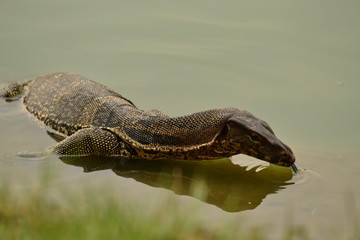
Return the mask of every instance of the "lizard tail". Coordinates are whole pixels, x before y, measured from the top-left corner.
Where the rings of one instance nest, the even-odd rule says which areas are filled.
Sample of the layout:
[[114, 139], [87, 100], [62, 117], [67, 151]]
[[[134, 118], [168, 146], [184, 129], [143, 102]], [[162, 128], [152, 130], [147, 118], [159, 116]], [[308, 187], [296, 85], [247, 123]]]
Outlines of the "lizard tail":
[[0, 98], [4, 98], [8, 101], [16, 100], [20, 98], [24, 93], [25, 86], [31, 81], [29, 81], [21, 83], [12, 83], [6, 86], [2, 89], [0, 89]]

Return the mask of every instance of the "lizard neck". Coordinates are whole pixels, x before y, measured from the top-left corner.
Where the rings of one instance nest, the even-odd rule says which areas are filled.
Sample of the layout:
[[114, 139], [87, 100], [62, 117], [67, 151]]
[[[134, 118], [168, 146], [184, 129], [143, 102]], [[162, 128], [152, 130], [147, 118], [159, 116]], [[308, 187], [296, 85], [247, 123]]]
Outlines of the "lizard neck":
[[169, 118], [171, 117], [148, 115], [144, 112], [136, 112], [135, 116], [128, 120], [120, 127], [113, 130], [138, 152], [138, 156], [142, 158], [153, 159], [163, 159], [171, 157], [179, 159], [214, 159], [229, 156], [234, 154], [230, 147], [230, 154], [224, 153], [224, 142], [219, 142], [217, 137], [222, 131], [226, 125], [227, 121], [234, 113], [238, 109], [215, 109], [201, 112], [185, 116]]
[[200, 112], [189, 115], [177, 117], [173, 117], [141, 116], [136, 117], [130, 120], [131, 121], [137, 123], [130, 126], [124, 126], [127, 135], [134, 140], [144, 145], [173, 146], [190, 146], [199, 145], [211, 142], [221, 131], [225, 126], [228, 119], [232, 116], [232, 112], [219, 109], [207, 110], [209, 111]]

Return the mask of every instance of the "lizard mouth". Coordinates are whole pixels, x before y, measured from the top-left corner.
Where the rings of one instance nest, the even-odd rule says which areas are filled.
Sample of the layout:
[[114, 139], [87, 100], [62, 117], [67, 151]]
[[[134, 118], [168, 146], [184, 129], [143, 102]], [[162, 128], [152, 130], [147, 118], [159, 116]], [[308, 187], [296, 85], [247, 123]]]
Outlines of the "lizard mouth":
[[279, 161], [277, 163], [273, 163], [280, 166], [289, 167], [292, 169], [295, 174], [299, 171], [296, 165], [295, 164], [295, 158], [293, 154], [292, 153], [284, 152], [280, 154]]

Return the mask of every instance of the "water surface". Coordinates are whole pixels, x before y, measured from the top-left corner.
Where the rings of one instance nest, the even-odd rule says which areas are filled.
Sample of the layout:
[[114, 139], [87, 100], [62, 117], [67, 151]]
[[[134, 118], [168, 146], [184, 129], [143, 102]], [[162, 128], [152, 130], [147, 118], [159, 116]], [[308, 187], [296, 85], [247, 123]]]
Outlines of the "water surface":
[[[147, 110], [157, 108], [173, 116], [219, 107], [235, 107], [246, 109], [269, 123], [277, 135], [294, 150], [301, 173], [293, 177], [290, 172], [274, 167], [258, 172], [245, 170], [227, 160], [213, 163], [161, 163], [151, 166], [135, 163], [121, 167], [117, 166], [85, 166], [87, 173], [81, 173], [84, 166], [50, 156], [34, 160], [22, 159], [15, 156], [19, 152], [39, 152], [56, 143], [46, 133], [44, 128], [26, 113], [20, 102], [0, 103], [0, 176], [14, 183], [14, 188], [32, 187], [44, 166], [56, 169], [57, 179], [53, 186], [71, 185], [75, 189], [90, 186], [99, 193], [108, 186], [115, 187], [120, 200], [124, 193], [145, 210], [167, 196], [175, 193], [181, 204], [199, 204], [204, 220], [214, 225], [219, 219], [235, 222], [240, 218], [251, 224], [268, 226], [274, 235], [281, 234], [282, 228], [290, 223], [306, 226], [312, 236], [333, 237], [351, 234], [358, 214], [360, 192], [357, 184], [360, 180], [359, 146], [360, 138], [359, 124], [360, 56], [359, 3], [352, 1], [293, 1], [289, 2], [267, 1], [71, 1], [54, 2], [34, 0], [2, 2], [0, 10], [0, 85], [49, 73], [64, 71], [77, 73], [109, 86], [134, 102], [139, 108]], [[197, 181], [204, 189], [198, 193], [190, 186]]]

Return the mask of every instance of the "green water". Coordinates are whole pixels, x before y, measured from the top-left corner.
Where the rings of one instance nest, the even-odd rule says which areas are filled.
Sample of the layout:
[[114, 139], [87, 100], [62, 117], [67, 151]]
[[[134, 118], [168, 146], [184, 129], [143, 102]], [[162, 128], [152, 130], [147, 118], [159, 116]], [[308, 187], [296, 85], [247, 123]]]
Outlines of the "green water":
[[[17, 158], [17, 152], [42, 151], [55, 143], [45, 132], [43, 128], [24, 112], [20, 102], [0, 103], [0, 176], [12, 180], [15, 188], [31, 187], [42, 168], [49, 165], [56, 169], [57, 177], [53, 188], [71, 184], [73, 188], [92, 187], [101, 194], [109, 185], [114, 188], [120, 199], [125, 194], [139, 204], [139, 209], [149, 209], [161, 199], [176, 192], [182, 204], [199, 204], [204, 220], [211, 225], [220, 220], [237, 222], [240, 217], [250, 224], [269, 226], [273, 231], [268, 234], [276, 236], [288, 222], [307, 226], [311, 236], [322, 237], [350, 235], [358, 225], [360, 192], [356, 186], [360, 180], [359, 144], [360, 140], [360, 113], [359, 102], [360, 52], [359, 3], [352, 1], [155, 1], [40, 1], [1, 1], [0, 6], [0, 85], [49, 73], [64, 71], [78, 73], [110, 87], [130, 99], [141, 109], [159, 109], [173, 116], [219, 107], [234, 107], [246, 109], [269, 123], [279, 137], [295, 151], [301, 174], [292, 178], [288, 171], [272, 167], [259, 173], [249, 172], [228, 162], [198, 164], [165, 163], [152, 166], [134, 165], [124, 167], [102, 166], [111, 170], [95, 171], [89, 166], [91, 173], [82, 173], [81, 168], [65, 163], [54, 157], [32, 160]], [[191, 189], [191, 181], [203, 184], [206, 193], [198, 193]], [[213, 196], [205, 199], [204, 194]], [[125, 171], [136, 172], [132, 175]]]

